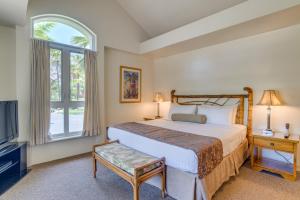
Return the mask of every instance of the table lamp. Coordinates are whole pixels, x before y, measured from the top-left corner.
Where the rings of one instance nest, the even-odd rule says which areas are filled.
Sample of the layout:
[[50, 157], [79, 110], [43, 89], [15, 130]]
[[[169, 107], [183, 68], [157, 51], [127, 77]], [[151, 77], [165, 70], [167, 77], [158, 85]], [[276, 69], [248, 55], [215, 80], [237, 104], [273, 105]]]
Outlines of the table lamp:
[[283, 104], [279, 95], [278, 91], [274, 90], [264, 90], [263, 94], [260, 100], [257, 105], [263, 105], [268, 106], [267, 109], [267, 129], [264, 130], [264, 133], [267, 134], [273, 134], [272, 130], [270, 126], [271, 110], [271, 106], [279, 106]]
[[160, 113], [160, 102], [163, 102], [163, 95], [159, 92], [155, 92], [154, 95], [153, 101], [157, 103], [157, 116], [154, 117], [157, 119], [161, 118]]

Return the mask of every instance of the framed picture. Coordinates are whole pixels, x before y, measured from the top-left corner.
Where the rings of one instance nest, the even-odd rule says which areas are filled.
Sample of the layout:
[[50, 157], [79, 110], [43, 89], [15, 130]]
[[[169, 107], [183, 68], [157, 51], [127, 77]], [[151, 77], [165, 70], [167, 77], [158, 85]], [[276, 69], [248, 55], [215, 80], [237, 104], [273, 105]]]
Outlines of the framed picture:
[[120, 103], [137, 103], [141, 102], [141, 69], [130, 67], [124, 66], [120, 66]]

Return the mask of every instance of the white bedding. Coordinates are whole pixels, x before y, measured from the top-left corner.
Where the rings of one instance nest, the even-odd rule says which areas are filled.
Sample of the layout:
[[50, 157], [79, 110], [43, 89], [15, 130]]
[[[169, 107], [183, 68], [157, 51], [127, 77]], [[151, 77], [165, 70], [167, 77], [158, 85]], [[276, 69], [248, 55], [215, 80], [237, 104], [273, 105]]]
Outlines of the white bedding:
[[[108, 132], [108, 136], [110, 140], [114, 140], [118, 139], [121, 143], [129, 147], [133, 148], [137, 150], [156, 157], [166, 157], [166, 164], [172, 167], [185, 171], [193, 173], [198, 173], [198, 159], [195, 153], [191, 150], [182, 148], [137, 135], [129, 132], [114, 128], [109, 128]], [[246, 136], [246, 126], [236, 124], [228, 125], [206, 124], [199, 124], [195, 123], [174, 121], [163, 119], [154, 120], [139, 122], [140, 123], [151, 125], [174, 130], [191, 133], [199, 135], [210, 136], [218, 138], [222, 141], [223, 147], [223, 156], [227, 155], [234, 151], [242, 142]]]

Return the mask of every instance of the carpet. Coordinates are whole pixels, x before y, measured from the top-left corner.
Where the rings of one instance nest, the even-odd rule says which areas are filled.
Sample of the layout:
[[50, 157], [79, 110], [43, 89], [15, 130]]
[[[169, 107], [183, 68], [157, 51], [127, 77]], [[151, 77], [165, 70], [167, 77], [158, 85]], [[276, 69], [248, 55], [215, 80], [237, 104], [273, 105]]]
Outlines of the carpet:
[[[0, 200], [132, 200], [132, 189], [130, 184], [100, 165], [99, 164], [96, 180], [92, 176], [92, 162], [90, 157], [86, 156], [79, 158], [75, 158], [44, 164], [34, 167], [30, 173], [0, 197]], [[272, 200], [281, 200], [285, 199], [292, 200], [300, 200], [300, 181], [292, 182], [288, 181], [276, 176], [268, 174], [256, 172], [250, 169], [247, 164], [242, 167], [238, 176], [233, 178], [222, 186], [212, 200]], [[141, 200], [155, 200], [160, 199], [160, 190], [147, 184], [143, 184], [141, 188], [140, 197]], [[166, 200], [173, 200], [167, 196]]]

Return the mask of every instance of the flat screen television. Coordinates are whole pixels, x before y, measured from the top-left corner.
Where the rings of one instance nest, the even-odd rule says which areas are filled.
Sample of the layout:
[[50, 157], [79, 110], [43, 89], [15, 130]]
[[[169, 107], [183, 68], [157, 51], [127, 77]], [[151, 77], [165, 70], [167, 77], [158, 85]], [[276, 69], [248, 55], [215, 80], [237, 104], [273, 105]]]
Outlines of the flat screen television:
[[0, 101], [0, 145], [4, 143], [8, 142], [18, 137], [19, 132], [18, 131], [18, 102], [16, 101]]

